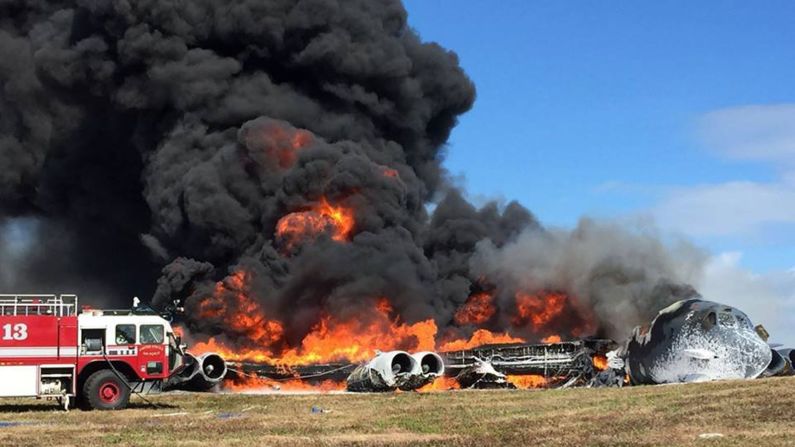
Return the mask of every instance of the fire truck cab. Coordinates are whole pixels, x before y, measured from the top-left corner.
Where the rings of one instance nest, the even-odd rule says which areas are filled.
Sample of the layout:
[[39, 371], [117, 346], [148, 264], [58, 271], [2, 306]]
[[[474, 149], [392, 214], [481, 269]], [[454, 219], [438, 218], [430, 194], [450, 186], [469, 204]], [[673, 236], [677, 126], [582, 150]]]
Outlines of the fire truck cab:
[[131, 392], [149, 393], [161, 391], [172, 373], [182, 368], [185, 356], [179, 338], [175, 337], [170, 322], [150, 310], [78, 310], [78, 298], [74, 295], [0, 295], [0, 397], [30, 397], [56, 399], [67, 409], [72, 401], [83, 408], [108, 410], [127, 407]]

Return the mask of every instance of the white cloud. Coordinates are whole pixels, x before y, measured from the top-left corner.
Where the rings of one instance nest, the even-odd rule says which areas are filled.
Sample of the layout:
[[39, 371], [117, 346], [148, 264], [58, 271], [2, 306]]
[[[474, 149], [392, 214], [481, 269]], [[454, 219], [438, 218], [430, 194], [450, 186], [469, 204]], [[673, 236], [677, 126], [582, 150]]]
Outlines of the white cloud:
[[769, 224], [795, 224], [795, 104], [753, 105], [722, 109], [708, 113], [699, 120], [699, 134], [709, 149], [730, 158], [768, 162], [782, 175], [778, 180], [769, 182], [755, 182], [743, 180], [671, 189], [651, 212], [664, 228], [676, 229], [692, 236], [745, 236], [758, 232]]
[[777, 105], [752, 105], [728, 108], [714, 111], [703, 116], [699, 124], [699, 132], [704, 142], [712, 149], [734, 158], [790, 163], [795, 164], [795, 104], [779, 104]]
[[795, 285], [795, 271], [773, 273], [761, 275], [753, 273], [741, 267], [742, 254], [738, 252], [726, 252], [713, 257], [707, 264], [702, 280], [698, 287], [705, 299], [724, 303], [738, 308], [748, 314], [755, 324], [763, 324], [771, 335], [771, 342], [781, 343], [791, 347], [795, 347]]
[[720, 236], [735, 235], [742, 236], [759, 230], [761, 226], [769, 224], [795, 224], [795, 186], [787, 183], [759, 183], [743, 181], [676, 189], [669, 194], [652, 212], [662, 227], [678, 230], [692, 236]]

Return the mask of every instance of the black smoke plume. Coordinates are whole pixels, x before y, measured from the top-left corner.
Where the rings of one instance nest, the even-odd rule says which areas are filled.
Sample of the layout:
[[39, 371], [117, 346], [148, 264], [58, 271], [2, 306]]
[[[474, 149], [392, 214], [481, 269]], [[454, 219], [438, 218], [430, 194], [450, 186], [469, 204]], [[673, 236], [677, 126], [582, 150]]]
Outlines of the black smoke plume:
[[[530, 212], [514, 202], [502, 208], [493, 202], [477, 210], [447, 183], [442, 163], [445, 144], [459, 116], [473, 106], [476, 91], [453, 53], [433, 43], [424, 43], [408, 25], [406, 11], [398, 0], [344, 0], [46, 1], [0, 0], [0, 245], [2, 289], [16, 292], [48, 289], [80, 292], [90, 302], [119, 305], [134, 295], [151, 296], [154, 305], [164, 307], [177, 300], [187, 307], [187, 324], [195, 331], [232, 337], [224, 320], [201, 311], [209, 296], [234, 313], [246, 311], [219, 290], [218, 282], [237, 272], [245, 272], [246, 292], [268, 316], [284, 323], [288, 344], [296, 344], [324, 313], [348, 318], [378, 297], [388, 297], [396, 315], [409, 322], [432, 317], [442, 329], [466, 333], [474, 328], [456, 326], [454, 315], [474, 292], [497, 291], [500, 314], [487, 324], [493, 329], [510, 329], [511, 298], [518, 289], [565, 291], [573, 301], [567, 311], [596, 319], [592, 328], [617, 333], [652, 315], [673, 297], [645, 295], [688, 278], [669, 267], [673, 261], [666, 247], [638, 245], [636, 256], [615, 256], [605, 247], [569, 279], [565, 263], [546, 265], [543, 278], [536, 270], [523, 281], [516, 278], [548, 254], [530, 249], [509, 269], [498, 269], [501, 249], [512, 250], [530, 234], [555, 241], [546, 248], [578, 252], [577, 233], [568, 242], [542, 228]], [[324, 226], [319, 234], [277, 234], [285, 216], [314, 216]], [[317, 217], [320, 204], [351, 211], [355, 224], [345, 235], [335, 234], [328, 216]], [[617, 244], [637, 242], [622, 230], [615, 232]], [[614, 305], [631, 311], [603, 311]], [[617, 282], [622, 293], [611, 295]]]

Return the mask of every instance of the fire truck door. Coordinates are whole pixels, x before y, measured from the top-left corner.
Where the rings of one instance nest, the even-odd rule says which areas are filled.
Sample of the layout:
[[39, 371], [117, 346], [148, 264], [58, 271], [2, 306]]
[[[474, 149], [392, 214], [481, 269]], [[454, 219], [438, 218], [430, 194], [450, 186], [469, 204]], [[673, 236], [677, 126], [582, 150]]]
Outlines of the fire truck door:
[[77, 319], [67, 317], [65, 318], [59, 318], [58, 323], [57, 345], [58, 349], [57, 356], [60, 361], [67, 361], [70, 363], [77, 364], [78, 346], [78, 330]]

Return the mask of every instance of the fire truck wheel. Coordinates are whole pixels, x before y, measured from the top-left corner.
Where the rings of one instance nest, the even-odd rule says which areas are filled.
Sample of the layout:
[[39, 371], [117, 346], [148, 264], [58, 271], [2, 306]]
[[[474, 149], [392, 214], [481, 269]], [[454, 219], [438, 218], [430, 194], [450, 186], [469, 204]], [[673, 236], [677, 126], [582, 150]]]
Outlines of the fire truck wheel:
[[127, 386], [113, 371], [105, 369], [95, 372], [85, 381], [82, 391], [82, 400], [85, 405], [91, 409], [102, 410], [116, 410], [125, 408], [128, 405], [130, 396], [130, 390]]

